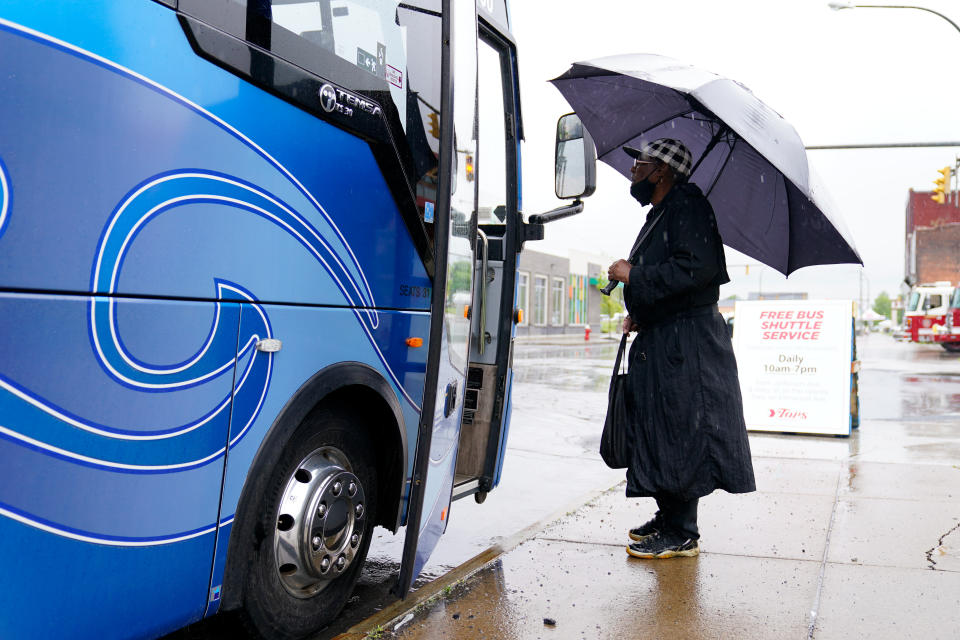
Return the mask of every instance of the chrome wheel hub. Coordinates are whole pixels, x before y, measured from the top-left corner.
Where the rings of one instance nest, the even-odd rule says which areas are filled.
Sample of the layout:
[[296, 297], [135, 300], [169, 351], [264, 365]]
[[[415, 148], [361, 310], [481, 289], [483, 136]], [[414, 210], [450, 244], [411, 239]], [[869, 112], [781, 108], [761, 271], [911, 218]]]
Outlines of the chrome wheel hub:
[[333, 447], [324, 447], [309, 454], [296, 468], [287, 481], [276, 513], [275, 557], [278, 576], [285, 589], [296, 597], [305, 598], [315, 595], [346, 570], [351, 564], [360, 545], [365, 527], [366, 506], [363, 488], [358, 478], [351, 472], [349, 462], [343, 453]]

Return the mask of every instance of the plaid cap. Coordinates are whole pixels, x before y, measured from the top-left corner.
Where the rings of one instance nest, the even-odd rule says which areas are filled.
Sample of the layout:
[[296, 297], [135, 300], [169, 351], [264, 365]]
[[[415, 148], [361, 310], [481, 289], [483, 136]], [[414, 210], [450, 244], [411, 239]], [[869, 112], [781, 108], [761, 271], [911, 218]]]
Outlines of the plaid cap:
[[668, 164], [678, 175], [689, 176], [692, 165], [692, 157], [690, 152], [684, 144], [677, 139], [661, 138], [645, 144], [640, 150], [627, 146], [623, 147], [624, 152], [635, 159], [646, 160], [658, 160]]

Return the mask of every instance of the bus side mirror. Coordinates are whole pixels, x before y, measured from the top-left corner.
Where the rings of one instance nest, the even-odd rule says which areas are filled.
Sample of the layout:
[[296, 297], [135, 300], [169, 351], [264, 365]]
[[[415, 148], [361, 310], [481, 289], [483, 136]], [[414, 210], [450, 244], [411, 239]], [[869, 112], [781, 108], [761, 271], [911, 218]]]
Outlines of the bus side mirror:
[[592, 139], [574, 112], [561, 117], [557, 124], [555, 150], [555, 195], [561, 199], [577, 199], [592, 195], [596, 188], [596, 149]]

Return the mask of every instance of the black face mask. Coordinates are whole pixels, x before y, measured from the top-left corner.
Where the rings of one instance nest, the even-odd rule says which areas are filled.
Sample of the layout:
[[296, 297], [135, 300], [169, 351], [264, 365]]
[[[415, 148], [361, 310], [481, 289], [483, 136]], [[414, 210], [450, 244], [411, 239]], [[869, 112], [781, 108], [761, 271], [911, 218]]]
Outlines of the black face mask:
[[630, 193], [641, 205], [646, 206], [651, 203], [655, 188], [655, 185], [646, 179], [631, 184]]

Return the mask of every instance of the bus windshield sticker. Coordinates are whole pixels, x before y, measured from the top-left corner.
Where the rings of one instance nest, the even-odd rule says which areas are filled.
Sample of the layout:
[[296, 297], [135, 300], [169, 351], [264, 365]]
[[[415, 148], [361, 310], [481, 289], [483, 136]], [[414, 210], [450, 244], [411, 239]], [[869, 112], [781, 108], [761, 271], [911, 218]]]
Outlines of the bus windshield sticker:
[[357, 50], [357, 65], [374, 75], [380, 76], [378, 68], [377, 59], [370, 53], [358, 47]]
[[387, 82], [399, 89], [403, 89], [403, 75], [400, 70], [388, 64], [385, 67], [385, 78]]

